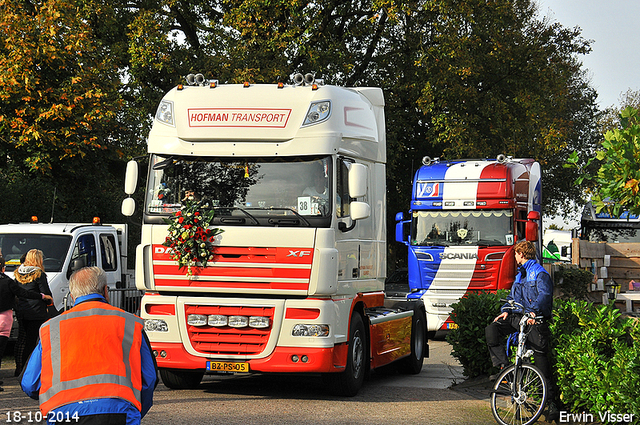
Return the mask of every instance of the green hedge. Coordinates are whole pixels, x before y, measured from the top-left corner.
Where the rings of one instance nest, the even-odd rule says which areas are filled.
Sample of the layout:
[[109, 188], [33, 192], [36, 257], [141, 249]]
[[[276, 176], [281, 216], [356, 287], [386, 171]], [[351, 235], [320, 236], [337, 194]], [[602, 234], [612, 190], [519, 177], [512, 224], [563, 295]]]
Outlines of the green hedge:
[[596, 305], [582, 301], [557, 301], [554, 310], [554, 320], [551, 325], [552, 337], [552, 348], [556, 381], [560, 390], [562, 402], [568, 411], [577, 412], [585, 411], [594, 414], [608, 412], [616, 414], [636, 413], [636, 424], [640, 419], [640, 330], [637, 320], [621, 316], [620, 312], [613, 306]]
[[[566, 411], [576, 413], [585, 412], [593, 414], [595, 420], [600, 420], [598, 415], [608, 412], [612, 414], [634, 414], [634, 423], [640, 423], [640, 325], [637, 319], [622, 316], [614, 306], [596, 305], [580, 300], [566, 300], [556, 299], [554, 303], [553, 320], [551, 324], [551, 359], [561, 401]], [[452, 319], [459, 327], [448, 334], [447, 340], [452, 346], [452, 353], [462, 364], [465, 376], [470, 378], [489, 374], [492, 368], [485, 337], [484, 329], [500, 311], [500, 299], [505, 297], [506, 293], [469, 293], [453, 306]]]
[[452, 319], [459, 327], [450, 331], [446, 338], [452, 346], [452, 354], [462, 364], [464, 376], [473, 377], [489, 374], [492, 368], [485, 336], [485, 328], [499, 313], [501, 305], [500, 299], [507, 297], [508, 291], [501, 290], [496, 293], [485, 292], [475, 293], [468, 293], [452, 306], [453, 310], [451, 314]]

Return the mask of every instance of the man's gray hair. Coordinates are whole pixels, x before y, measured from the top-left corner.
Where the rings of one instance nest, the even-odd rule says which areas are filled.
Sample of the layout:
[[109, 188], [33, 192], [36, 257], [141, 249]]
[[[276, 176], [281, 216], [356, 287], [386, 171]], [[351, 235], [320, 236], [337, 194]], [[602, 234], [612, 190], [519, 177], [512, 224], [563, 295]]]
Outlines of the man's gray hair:
[[106, 274], [100, 267], [85, 267], [74, 272], [69, 279], [69, 287], [70, 293], [74, 300], [75, 300], [82, 296], [96, 293], [102, 295], [104, 294], [104, 289], [107, 284]]

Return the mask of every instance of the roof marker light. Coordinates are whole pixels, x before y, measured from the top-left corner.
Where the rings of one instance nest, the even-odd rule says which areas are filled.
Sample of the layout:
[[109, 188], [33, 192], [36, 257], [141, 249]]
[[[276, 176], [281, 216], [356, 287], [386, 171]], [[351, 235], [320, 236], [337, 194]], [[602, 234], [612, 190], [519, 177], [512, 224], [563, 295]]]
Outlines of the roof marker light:
[[243, 85], [244, 88], [246, 88], [250, 87], [250, 83], [248, 82], [244, 82]]

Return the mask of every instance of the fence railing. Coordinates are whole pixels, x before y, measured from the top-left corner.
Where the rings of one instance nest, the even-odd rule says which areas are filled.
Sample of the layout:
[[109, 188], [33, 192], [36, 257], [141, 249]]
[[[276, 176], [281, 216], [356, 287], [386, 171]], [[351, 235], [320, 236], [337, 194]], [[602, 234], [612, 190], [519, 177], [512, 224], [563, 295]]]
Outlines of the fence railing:
[[133, 314], [140, 315], [140, 310], [141, 300], [144, 292], [134, 288], [109, 288], [109, 296], [111, 305], [122, 309]]

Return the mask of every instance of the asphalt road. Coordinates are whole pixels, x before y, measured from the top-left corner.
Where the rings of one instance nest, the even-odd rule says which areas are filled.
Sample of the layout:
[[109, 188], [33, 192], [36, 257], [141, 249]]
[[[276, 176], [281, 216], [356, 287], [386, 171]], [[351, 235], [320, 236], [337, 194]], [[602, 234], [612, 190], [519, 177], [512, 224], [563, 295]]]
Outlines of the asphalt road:
[[[198, 389], [177, 391], [167, 389], [162, 383], [157, 387], [154, 397], [154, 405], [142, 422], [147, 425], [164, 424], [194, 425], [209, 424], [241, 425], [248, 424], [343, 424], [382, 423], [386, 424], [491, 425], [495, 423], [482, 385], [464, 386], [461, 366], [450, 356], [450, 345], [443, 341], [430, 341], [431, 353], [419, 375], [401, 375], [393, 373], [373, 373], [357, 396], [350, 398], [339, 398], [331, 395], [320, 377], [295, 375], [207, 375]], [[20, 390], [17, 379], [13, 377], [13, 363], [9, 357], [5, 357], [0, 372], [0, 379], [5, 381], [4, 392], [0, 392], [0, 422], [5, 422], [12, 412], [18, 411], [24, 414], [37, 411], [37, 402], [26, 397]], [[456, 383], [456, 391], [449, 388]]]

